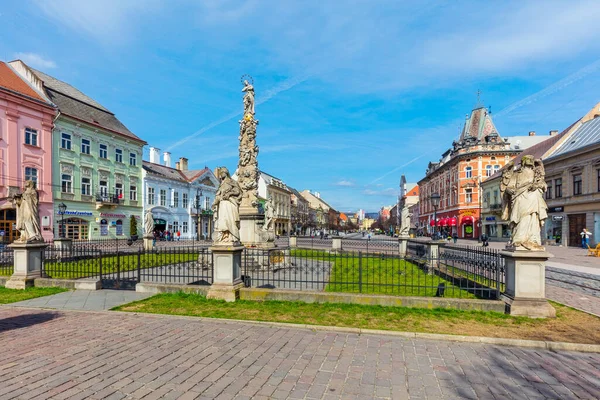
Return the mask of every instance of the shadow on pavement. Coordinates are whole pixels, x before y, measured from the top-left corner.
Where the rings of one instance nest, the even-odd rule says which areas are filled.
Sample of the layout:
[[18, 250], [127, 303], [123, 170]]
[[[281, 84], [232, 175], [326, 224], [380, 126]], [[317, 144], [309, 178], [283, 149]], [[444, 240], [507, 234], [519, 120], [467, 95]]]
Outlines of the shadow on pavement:
[[43, 323], [50, 321], [61, 316], [61, 313], [51, 312], [43, 312], [39, 313], [19, 315], [2, 319], [0, 319], [0, 333], [11, 330], [24, 328]]

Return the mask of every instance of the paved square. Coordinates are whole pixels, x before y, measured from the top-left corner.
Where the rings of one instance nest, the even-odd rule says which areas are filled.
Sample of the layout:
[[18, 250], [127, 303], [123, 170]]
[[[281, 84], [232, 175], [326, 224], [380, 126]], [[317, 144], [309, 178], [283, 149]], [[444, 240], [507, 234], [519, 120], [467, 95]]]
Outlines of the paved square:
[[74, 290], [53, 295], [40, 297], [10, 304], [11, 306], [41, 308], [47, 308], [63, 310], [82, 310], [97, 311], [108, 310], [117, 306], [144, 299], [154, 295], [150, 293], [138, 293], [134, 291], [112, 290], [100, 290], [96, 291], [90, 290]]
[[560, 353], [528, 349], [328, 332], [314, 332], [309, 330], [177, 317], [100, 312], [56, 311], [0, 307], [0, 399], [106, 399], [137, 398], [152, 399], [286, 399], [391, 399], [596, 399], [600, 397], [600, 354]]

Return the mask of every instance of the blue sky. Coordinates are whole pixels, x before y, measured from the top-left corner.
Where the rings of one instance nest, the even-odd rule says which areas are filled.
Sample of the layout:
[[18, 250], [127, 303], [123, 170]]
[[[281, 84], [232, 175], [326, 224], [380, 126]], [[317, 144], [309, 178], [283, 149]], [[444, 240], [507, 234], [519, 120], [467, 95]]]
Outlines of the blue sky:
[[395, 202], [400, 174], [415, 182], [422, 177], [428, 161], [437, 159], [456, 137], [466, 115], [474, 107], [478, 88], [485, 105], [491, 106], [497, 128], [505, 136], [564, 129], [600, 100], [600, 1], [586, 1], [532, 1], [474, 2], [345, 0], [315, 1], [261, 0], [151, 1], [90, 0], [18, 1], [7, 0], [0, 9], [0, 58], [6, 61], [18, 58], [79, 88], [114, 112], [130, 129], [152, 145], [190, 159], [190, 168], [226, 166], [233, 170], [237, 164], [238, 120], [242, 109], [240, 76], [247, 73], [254, 77], [257, 100], [259, 167], [298, 189], [318, 190], [329, 203], [343, 211], [361, 208], [371, 211]]

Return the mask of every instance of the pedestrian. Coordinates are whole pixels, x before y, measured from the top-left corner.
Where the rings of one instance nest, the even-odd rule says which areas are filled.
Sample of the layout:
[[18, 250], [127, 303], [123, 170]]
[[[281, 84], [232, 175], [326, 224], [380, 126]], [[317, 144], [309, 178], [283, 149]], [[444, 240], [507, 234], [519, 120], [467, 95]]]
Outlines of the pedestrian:
[[323, 239], [324, 237], [324, 231], [320, 231], [320, 239]]
[[458, 237], [458, 236], [457, 232], [454, 232], [452, 235], [453, 241], [456, 245]]
[[580, 234], [582, 238], [582, 248], [586, 249], [585, 248], [589, 245], [589, 238], [592, 234], [585, 228], [583, 228], [583, 230]]
[[481, 236], [482, 243], [483, 247], [485, 247], [489, 246], [488, 239], [489, 241], [487, 234], [483, 233]]
[[177, 241], [180, 241], [180, 237], [181, 233], [178, 229], [177, 233], [176, 231]]
[[157, 232], [155, 231], [154, 230], [153, 235], [152, 247], [155, 247], [156, 245], [157, 236]]

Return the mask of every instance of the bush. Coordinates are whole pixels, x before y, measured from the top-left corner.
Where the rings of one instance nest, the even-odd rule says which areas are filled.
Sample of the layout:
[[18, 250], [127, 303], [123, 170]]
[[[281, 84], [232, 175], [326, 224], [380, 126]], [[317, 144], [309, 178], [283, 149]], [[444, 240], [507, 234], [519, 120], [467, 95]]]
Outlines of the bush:
[[130, 236], [137, 236], [138, 232], [137, 231], [137, 222], [136, 218], [132, 215], [130, 218]]

